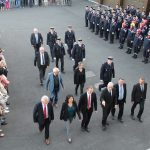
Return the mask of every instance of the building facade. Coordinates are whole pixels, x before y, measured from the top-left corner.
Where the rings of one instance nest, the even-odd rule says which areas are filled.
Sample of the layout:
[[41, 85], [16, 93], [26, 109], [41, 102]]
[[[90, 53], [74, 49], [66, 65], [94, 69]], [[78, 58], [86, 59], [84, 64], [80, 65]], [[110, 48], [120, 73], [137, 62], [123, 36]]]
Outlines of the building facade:
[[149, 13], [150, 9], [150, 0], [97, 0], [98, 3], [105, 5], [110, 6], [114, 8], [116, 4], [118, 4], [124, 8], [129, 4], [129, 5], [133, 4], [136, 8], [140, 8], [143, 12], [143, 10], [146, 11], [147, 15]]

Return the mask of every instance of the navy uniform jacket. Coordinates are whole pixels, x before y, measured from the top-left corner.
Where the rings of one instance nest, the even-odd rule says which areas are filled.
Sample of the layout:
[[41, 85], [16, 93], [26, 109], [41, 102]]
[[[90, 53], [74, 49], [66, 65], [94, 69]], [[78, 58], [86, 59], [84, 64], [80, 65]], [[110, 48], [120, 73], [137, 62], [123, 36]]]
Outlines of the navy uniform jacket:
[[134, 38], [133, 45], [133, 47], [141, 47], [142, 46], [142, 42], [143, 38], [142, 35], [138, 35], [136, 34]]
[[128, 29], [122, 28], [119, 35], [120, 39], [124, 40], [126, 38], [127, 30]]
[[122, 21], [121, 20], [117, 20], [116, 26], [116, 30], [119, 31], [121, 30], [122, 25]]
[[85, 57], [85, 46], [83, 43], [80, 47], [78, 44], [75, 44], [73, 48], [72, 54], [72, 58], [76, 61], [82, 61]]
[[66, 31], [65, 34], [65, 43], [68, 45], [73, 45], [74, 42], [76, 42], [75, 34], [74, 31], [68, 32], [70, 31]]
[[146, 37], [145, 36], [143, 47], [145, 48], [143, 49], [147, 51], [148, 50], [150, 50], [150, 38]]
[[105, 31], [109, 31], [110, 27], [110, 20], [105, 20], [104, 23], [104, 29]]
[[65, 50], [63, 44], [59, 45], [56, 43], [53, 48], [54, 56], [54, 57], [58, 58], [62, 58], [65, 54]]
[[89, 22], [91, 19], [92, 13], [93, 12], [89, 11], [88, 16], [88, 17]]
[[54, 31], [53, 35], [51, 32], [47, 33], [47, 45], [53, 46], [56, 42], [57, 37], [57, 33]]
[[114, 79], [115, 75], [114, 65], [113, 61], [111, 65], [110, 65], [106, 62], [103, 64], [102, 65], [100, 71], [100, 79], [104, 81], [109, 81], [110, 82], [113, 76]]
[[127, 40], [129, 40], [133, 42], [135, 35], [135, 31], [130, 29], [128, 31]]
[[101, 17], [99, 25], [100, 30], [104, 30], [104, 23], [105, 19], [104, 18], [102, 19]]
[[95, 19], [96, 17], [95, 13], [92, 13], [90, 22], [95, 23]]
[[110, 32], [115, 33], [116, 29], [116, 22], [114, 22], [110, 24]]
[[100, 23], [100, 15], [96, 14], [95, 19], [95, 24], [98, 26]]
[[85, 19], [88, 19], [88, 16], [89, 10], [86, 10], [85, 13]]

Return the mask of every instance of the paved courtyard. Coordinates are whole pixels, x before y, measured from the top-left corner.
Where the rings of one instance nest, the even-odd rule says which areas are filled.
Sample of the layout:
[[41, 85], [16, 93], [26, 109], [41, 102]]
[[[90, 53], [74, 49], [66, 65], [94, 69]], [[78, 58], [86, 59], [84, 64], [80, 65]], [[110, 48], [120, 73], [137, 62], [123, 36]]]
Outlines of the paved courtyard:
[[[150, 147], [150, 70], [150, 64], [144, 64], [141, 62], [142, 58], [142, 53], [137, 60], [133, 60], [130, 56], [125, 53], [126, 49], [122, 50], [118, 49], [118, 41], [115, 41], [115, 44], [111, 45], [107, 42], [104, 41], [84, 27], [84, 7], [92, 4], [84, 0], [73, 0], [73, 6], [71, 7], [63, 6], [65, 7], [58, 6], [17, 9], [15, 9], [5, 12], [0, 13], [0, 47], [4, 48], [7, 51], [4, 52], [6, 57], [9, 71], [8, 77], [11, 83], [9, 88], [10, 92], [10, 112], [7, 116], [8, 125], [3, 127], [6, 137], [0, 139], [0, 150], [49, 150], [47, 149], [56, 150], [148, 150]], [[34, 105], [38, 102], [43, 94], [49, 95], [49, 92], [43, 87], [41, 87], [39, 83], [38, 70], [33, 64], [34, 56], [34, 51], [30, 44], [30, 36], [34, 27], [37, 27], [42, 34], [43, 35], [45, 48], [49, 53], [49, 49], [46, 45], [46, 35], [50, 26], [54, 26], [59, 36], [63, 39], [66, 28], [70, 23], [73, 27], [77, 38], [81, 37], [86, 47], [86, 58], [85, 65], [87, 73], [87, 80], [86, 85], [93, 85], [97, 94], [98, 100], [98, 113], [93, 113], [93, 115], [89, 126], [91, 131], [90, 133], [84, 133], [80, 131], [80, 122], [77, 117], [73, 123], [73, 144], [68, 144], [66, 140], [66, 135], [64, 127], [64, 122], [59, 120], [60, 111], [62, 102], [64, 101], [67, 94], [74, 94], [73, 75], [73, 71], [72, 69], [73, 63], [66, 54], [65, 59], [65, 68], [66, 74], [62, 75], [64, 82], [65, 89], [62, 93], [58, 108], [54, 109], [55, 113], [55, 119], [51, 125], [50, 131], [52, 142], [52, 144], [48, 146], [43, 143], [43, 134], [38, 133], [37, 126], [33, 123], [32, 114]], [[99, 81], [99, 73], [101, 64], [104, 62], [109, 55], [113, 55], [116, 72], [116, 76], [113, 82], [117, 82], [118, 78], [122, 77], [126, 80], [128, 93], [127, 94], [127, 101], [124, 112], [124, 123], [120, 124], [117, 120], [113, 120], [109, 117], [110, 126], [106, 132], [101, 131], [101, 117], [102, 113], [99, 101], [99, 92], [96, 88]], [[132, 87], [138, 80], [138, 79], [142, 74], [148, 83], [148, 90], [143, 117], [144, 122], [142, 123], [130, 119], [130, 114], [131, 102], [130, 98]], [[52, 62], [47, 70], [47, 73], [51, 71], [54, 66]], [[79, 97], [75, 97], [76, 101], [78, 101]]]

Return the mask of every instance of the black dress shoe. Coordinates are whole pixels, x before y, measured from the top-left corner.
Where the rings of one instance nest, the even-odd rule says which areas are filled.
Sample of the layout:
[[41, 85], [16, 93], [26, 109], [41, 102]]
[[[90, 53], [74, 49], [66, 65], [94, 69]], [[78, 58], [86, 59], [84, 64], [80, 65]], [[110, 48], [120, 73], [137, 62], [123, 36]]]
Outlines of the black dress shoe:
[[9, 103], [7, 100], [6, 105], [10, 105], [10, 101]]
[[119, 119], [117, 120], [121, 123], [125, 122], [121, 119]]
[[65, 71], [61, 71], [61, 73], [65, 74]]
[[139, 122], [141, 123], [144, 122], [140, 119], [142, 118], [137, 117]]
[[107, 129], [106, 126], [102, 126], [102, 130], [105, 131]]
[[88, 128], [85, 128], [85, 131], [89, 133], [90, 132]]
[[106, 125], [109, 126], [109, 124], [110, 123], [106, 122]]
[[83, 127], [81, 127], [81, 131], [84, 132], [85, 130], [85, 128]]
[[131, 115], [131, 119], [134, 120], [135, 120], [135, 119], [134, 115]]
[[1, 125], [7, 125], [9, 123], [5, 122], [2, 122]]

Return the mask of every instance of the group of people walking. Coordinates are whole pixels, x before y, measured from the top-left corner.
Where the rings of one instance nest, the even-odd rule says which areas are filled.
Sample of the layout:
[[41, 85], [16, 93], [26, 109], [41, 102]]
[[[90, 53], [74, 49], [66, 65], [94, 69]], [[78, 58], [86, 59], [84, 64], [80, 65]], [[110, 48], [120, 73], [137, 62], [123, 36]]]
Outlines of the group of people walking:
[[[67, 95], [65, 101], [62, 105], [60, 113], [60, 119], [65, 121], [67, 136], [67, 140], [70, 144], [72, 141], [71, 130], [71, 125], [76, 113], [81, 121], [82, 118], [81, 125], [81, 131], [90, 132], [88, 126], [94, 109], [97, 113], [97, 96], [92, 86], [87, 86], [85, 93], [84, 90], [84, 85], [86, 81], [86, 72], [82, 62], [85, 57], [85, 44], [82, 50], [82, 45], [79, 38], [78, 43], [76, 43], [75, 32], [73, 31], [71, 26], [68, 26], [68, 30], [65, 32], [65, 43], [61, 42], [61, 38], [57, 36], [57, 32], [54, 30], [54, 26], [50, 28], [50, 32], [47, 33], [47, 44], [50, 48], [51, 62], [55, 61], [56, 65], [51, 73], [49, 73], [45, 82], [46, 88], [50, 93], [50, 98], [44, 95], [41, 99], [40, 103], [36, 104], [33, 115], [34, 121], [39, 124], [39, 130], [42, 131], [45, 127], [45, 140], [46, 144], [50, 145], [49, 132], [49, 127], [52, 120], [54, 120], [54, 116], [53, 107], [58, 108], [59, 93], [61, 88], [64, 89], [63, 79], [59, 71], [57, 58], [63, 59], [58, 55], [64, 56], [65, 52], [65, 44], [66, 42], [67, 48], [67, 52], [70, 59], [75, 58], [75, 63], [73, 67], [73, 72], [75, 88], [75, 95], [78, 95], [78, 89], [80, 85], [80, 96], [78, 104], [74, 99], [74, 95]], [[99, 98], [102, 109], [102, 128], [105, 132], [109, 124], [107, 119], [111, 111], [112, 119], [114, 119], [115, 114], [117, 106], [119, 107], [119, 111], [117, 119], [121, 123], [125, 122], [123, 120], [124, 104], [126, 103], [127, 89], [125, 81], [123, 78], [120, 78], [116, 84], [114, 84], [110, 81], [115, 77], [115, 67], [113, 61], [113, 57], [109, 56], [106, 62], [101, 65], [100, 72], [100, 79], [104, 83], [99, 85], [99, 91], [101, 91], [100, 98]], [[38, 66], [41, 86], [42, 85], [45, 77], [45, 72], [46, 68], [50, 63], [50, 59], [48, 53], [44, 51], [43, 42], [43, 38], [36, 28], [35, 28], [33, 33], [31, 35], [31, 44], [34, 48], [35, 52], [35, 59], [34, 64]], [[139, 82], [135, 85], [133, 87], [131, 98], [131, 100], [133, 103], [131, 110], [131, 118], [135, 121], [134, 110], [139, 103], [140, 109], [137, 118], [141, 123], [142, 121], [141, 117], [144, 109], [144, 104], [146, 97], [147, 88], [147, 84], [144, 78], [140, 76]], [[74, 57], [74, 53], [78, 53], [76, 55], [81, 57], [80, 62], [78, 57]], [[64, 73], [64, 67], [61, 66], [61, 72]]]
[[105, 10], [99, 6], [96, 10], [92, 7], [86, 6], [85, 9], [85, 27], [89, 27], [89, 29], [101, 38], [104, 38], [105, 42], [109, 40], [110, 45], [114, 43], [114, 39], [119, 40], [119, 49], [123, 49], [126, 41], [127, 48], [126, 53], [129, 54], [133, 53], [133, 57], [135, 60], [138, 56], [138, 54], [141, 50], [143, 46], [143, 58], [142, 62], [147, 63], [148, 63], [148, 61], [150, 50], [150, 11], [147, 17], [144, 11], [141, 12], [139, 8], [136, 9], [133, 5], [129, 6], [128, 4], [127, 6], [124, 10], [117, 4], [115, 9], [113, 9], [109, 8]]

